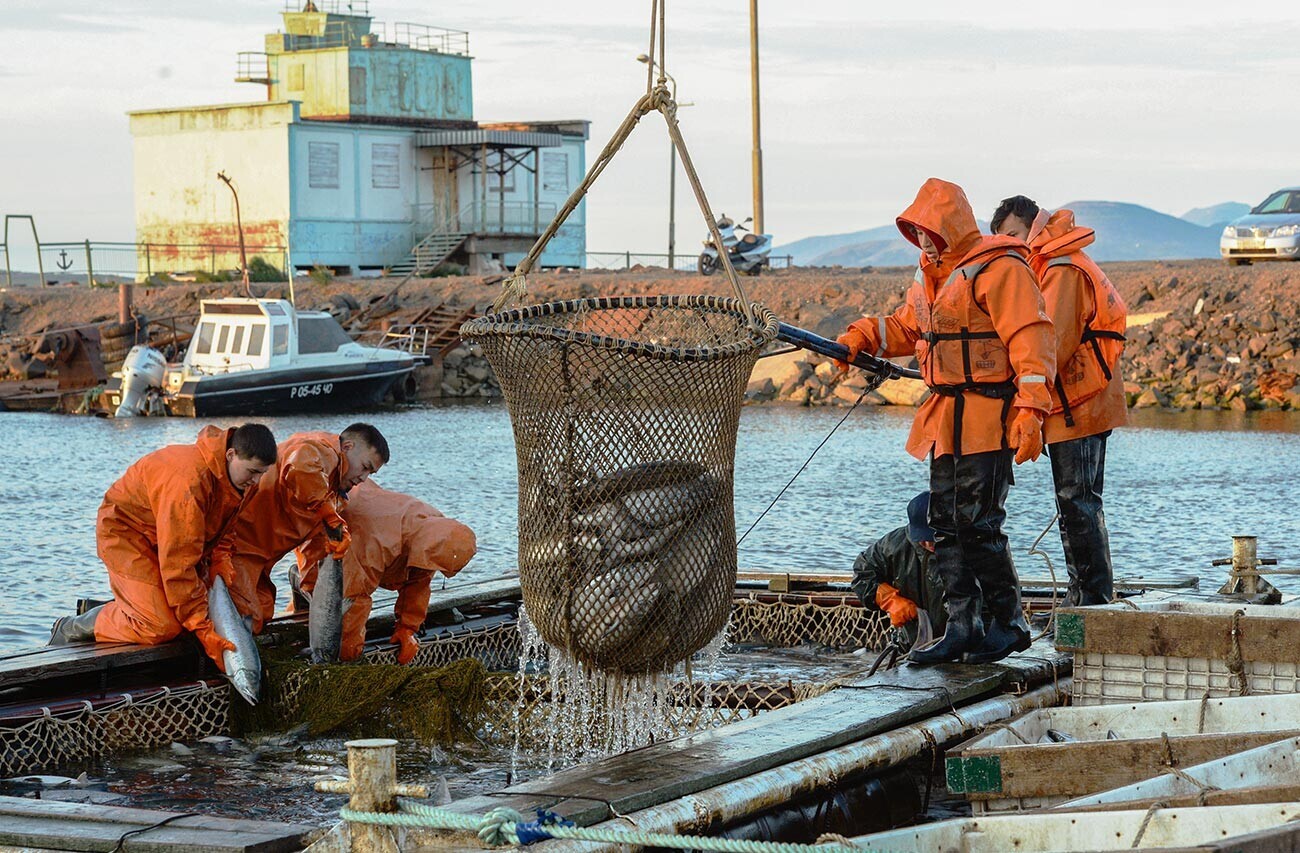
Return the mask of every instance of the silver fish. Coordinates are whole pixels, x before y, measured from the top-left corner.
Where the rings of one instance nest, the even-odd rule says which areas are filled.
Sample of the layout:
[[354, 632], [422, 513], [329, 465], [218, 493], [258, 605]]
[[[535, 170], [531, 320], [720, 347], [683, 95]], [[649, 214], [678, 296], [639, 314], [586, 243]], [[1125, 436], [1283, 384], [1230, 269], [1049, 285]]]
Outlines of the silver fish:
[[716, 499], [716, 487], [712, 478], [704, 477], [693, 482], [640, 490], [622, 496], [622, 503], [627, 512], [635, 521], [653, 528], [662, 528], [698, 514], [705, 505]]
[[217, 633], [235, 645], [237, 649], [223, 651], [223, 660], [226, 676], [238, 693], [250, 704], [257, 704], [262, 678], [262, 668], [259, 653], [252, 633], [248, 625], [235, 606], [223, 579], [217, 576], [209, 593], [208, 607], [210, 618]]
[[638, 562], [624, 565], [597, 576], [575, 593], [573, 607], [575, 637], [593, 656], [613, 651], [637, 635], [655, 613], [657, 604], [666, 591], [665, 586], [655, 580], [656, 566], [649, 562]]
[[315, 586], [310, 597], [309, 624], [309, 639], [312, 663], [317, 664], [337, 661], [340, 655], [344, 606], [343, 597], [343, 572], [341, 561], [332, 556], [327, 556], [320, 565]]

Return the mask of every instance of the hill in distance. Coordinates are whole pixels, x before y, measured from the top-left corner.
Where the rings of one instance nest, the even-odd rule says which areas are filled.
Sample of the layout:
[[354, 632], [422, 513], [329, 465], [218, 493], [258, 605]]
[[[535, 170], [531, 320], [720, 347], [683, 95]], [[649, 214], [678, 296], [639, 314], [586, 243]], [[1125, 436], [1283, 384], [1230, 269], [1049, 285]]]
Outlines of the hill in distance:
[[[1138, 205], [1106, 201], [1077, 201], [1060, 206], [1074, 210], [1078, 224], [1096, 229], [1096, 241], [1087, 251], [1097, 261], [1217, 258], [1221, 223], [1204, 226]], [[916, 264], [918, 250], [902, 238], [893, 224], [861, 231], [805, 238], [773, 249], [773, 255], [793, 255], [793, 264], [807, 266], [887, 266]], [[980, 221], [980, 229], [987, 233], [988, 223]]]
[[1184, 213], [1181, 218], [1191, 223], [1203, 226], [1221, 228], [1229, 222], [1250, 212], [1252, 206], [1248, 204], [1239, 202], [1226, 202], [1206, 207], [1195, 208]]

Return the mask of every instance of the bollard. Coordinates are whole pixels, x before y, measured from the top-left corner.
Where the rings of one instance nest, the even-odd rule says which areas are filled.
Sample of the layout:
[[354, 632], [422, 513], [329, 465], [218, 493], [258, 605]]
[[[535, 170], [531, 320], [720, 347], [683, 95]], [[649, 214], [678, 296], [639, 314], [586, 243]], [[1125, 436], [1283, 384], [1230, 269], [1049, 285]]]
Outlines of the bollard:
[[133, 284], [129, 282], [120, 282], [118, 291], [119, 322], [124, 325], [128, 323], [132, 322], [133, 304]]
[[1232, 574], [1240, 579], [1242, 593], [1249, 595], [1257, 595], [1259, 577], [1257, 571], [1259, 564], [1257, 557], [1257, 537], [1244, 535], [1233, 535]]
[[[396, 740], [385, 738], [352, 740], [345, 743], [348, 751], [349, 781], [323, 781], [315, 783], [316, 790], [327, 793], [346, 793], [350, 795], [349, 807], [356, 811], [397, 812], [396, 796], [428, 797], [428, 789], [424, 786], [398, 784], [396, 780]], [[400, 847], [397, 830], [381, 826], [362, 824], [350, 824], [352, 849], [358, 853], [395, 853]]]

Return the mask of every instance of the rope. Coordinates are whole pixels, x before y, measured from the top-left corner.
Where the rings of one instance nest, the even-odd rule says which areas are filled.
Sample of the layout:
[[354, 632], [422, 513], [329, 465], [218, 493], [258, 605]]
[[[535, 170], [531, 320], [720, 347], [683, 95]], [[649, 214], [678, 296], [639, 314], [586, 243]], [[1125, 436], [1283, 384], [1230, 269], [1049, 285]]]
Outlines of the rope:
[[1018, 730], [1004, 723], [993, 723], [986, 728], [1002, 730], [1008, 732], [1023, 744], [1029, 745], [1030, 741], [1025, 738]]
[[782, 497], [795, 481], [806, 469], [813, 459], [860, 404], [865, 397], [883, 381], [883, 377], [879, 377], [868, 382], [868, 386], [817, 446], [787, 483], [783, 487], [767, 507], [759, 515], [745, 532], [736, 542], [738, 548]]
[[700, 850], [715, 853], [850, 853], [870, 853], [866, 849], [852, 845], [830, 844], [809, 845], [624, 830], [619, 828], [578, 827], [550, 812], [539, 809], [537, 820], [525, 822], [521, 813], [507, 807], [498, 807], [481, 816], [463, 814], [399, 798], [399, 812], [383, 813], [354, 810], [346, 806], [340, 809], [340, 817], [345, 821], [370, 825], [445, 829], [472, 832], [489, 847], [524, 845], [552, 838], [686, 850]]
[[1208, 703], [1210, 696], [1208, 688], [1203, 695], [1200, 703], [1198, 721], [1197, 734], [1203, 734], [1207, 710]]
[[1228, 670], [1238, 681], [1238, 696], [1244, 696], [1249, 695], [1250, 691], [1248, 679], [1245, 672], [1245, 664], [1241, 641], [1242, 630], [1240, 622], [1245, 613], [1241, 608], [1233, 613], [1230, 632], [1230, 650], [1225, 663]]
[[128, 831], [122, 834], [118, 839], [111, 853], [123, 853], [127, 839], [168, 825], [174, 822], [185, 818], [200, 817], [200, 815], [193, 813], [183, 813], [172, 815], [153, 824]]
[[1167, 806], [1162, 802], [1154, 802], [1148, 809], [1129, 848], [1136, 849], [1140, 843], [1143, 836], [1151, 820], [1157, 811]]
[[1032, 643], [1052, 633], [1059, 599], [1057, 582], [1053, 564], [1049, 555], [1038, 547], [1042, 541], [1057, 522], [1060, 516], [1058, 511], [1031, 545], [1027, 552], [1029, 556], [1037, 555], [1042, 557], [1047, 564], [1052, 583], [1052, 601], [1048, 620], [1042, 632], [1032, 638]]

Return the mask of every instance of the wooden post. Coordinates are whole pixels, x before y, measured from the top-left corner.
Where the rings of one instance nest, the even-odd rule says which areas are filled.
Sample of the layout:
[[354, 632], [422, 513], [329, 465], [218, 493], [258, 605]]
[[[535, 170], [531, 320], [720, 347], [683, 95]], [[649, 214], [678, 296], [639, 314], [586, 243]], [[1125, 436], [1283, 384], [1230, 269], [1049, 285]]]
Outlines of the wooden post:
[[126, 324], [132, 321], [133, 305], [133, 284], [130, 282], [120, 282], [118, 290], [119, 323]]
[[[396, 812], [395, 788], [396, 784], [396, 740], [383, 738], [346, 741], [351, 794], [349, 806], [357, 811]], [[395, 853], [399, 849], [393, 832], [387, 827], [362, 824], [351, 824], [352, 849], [361, 853]]]
[[85, 248], [87, 268], [87, 282], [89, 287], [93, 288], [95, 284], [93, 276], [93, 269], [91, 247], [89, 239], [85, 240]]
[[1258, 591], [1258, 583], [1257, 536], [1233, 535], [1233, 546], [1232, 571], [1240, 580], [1242, 592], [1248, 595], [1255, 595]]

